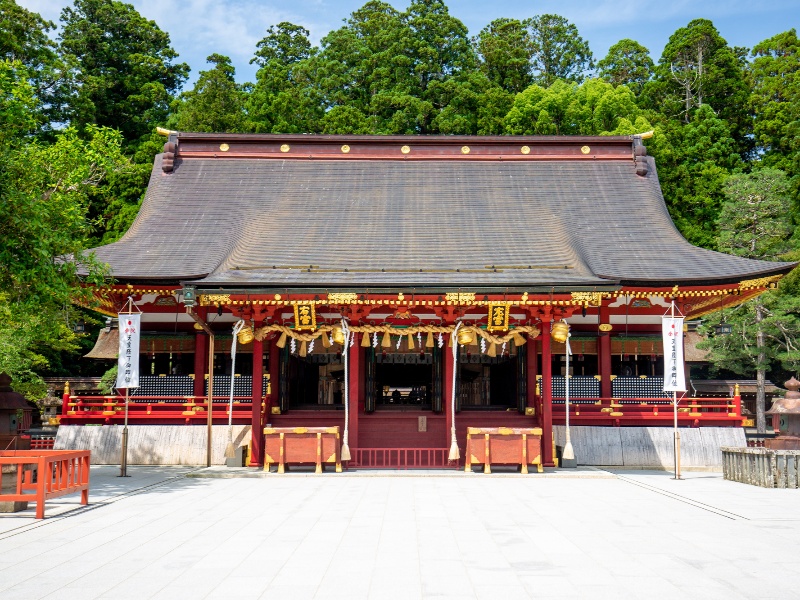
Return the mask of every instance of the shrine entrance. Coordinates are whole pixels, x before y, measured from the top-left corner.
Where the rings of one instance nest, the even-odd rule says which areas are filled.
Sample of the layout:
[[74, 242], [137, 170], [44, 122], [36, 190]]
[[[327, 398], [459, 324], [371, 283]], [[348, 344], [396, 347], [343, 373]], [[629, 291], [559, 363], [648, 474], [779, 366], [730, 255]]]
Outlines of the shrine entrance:
[[366, 397], [365, 408], [366, 412], [393, 410], [442, 412], [442, 391], [441, 354], [438, 348], [430, 349], [426, 351], [404, 351], [394, 348], [378, 351], [371, 349], [367, 350], [366, 387]]

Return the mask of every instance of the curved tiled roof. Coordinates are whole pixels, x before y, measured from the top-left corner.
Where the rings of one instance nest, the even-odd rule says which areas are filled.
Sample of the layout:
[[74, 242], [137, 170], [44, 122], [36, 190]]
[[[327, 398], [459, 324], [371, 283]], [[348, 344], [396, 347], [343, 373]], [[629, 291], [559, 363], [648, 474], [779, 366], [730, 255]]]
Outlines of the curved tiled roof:
[[637, 175], [629, 139], [629, 160], [592, 160], [555, 157], [532, 160], [378, 160], [371, 158], [316, 157], [312, 160], [289, 157], [191, 155], [175, 157], [173, 172], [165, 173], [158, 156], [143, 207], [133, 226], [119, 242], [95, 249], [97, 259], [109, 263], [117, 280], [201, 280], [203, 285], [278, 287], [382, 287], [413, 285], [417, 287], [599, 286], [656, 282], [665, 285], [727, 282], [788, 272], [793, 264], [755, 261], [700, 249], [689, 244], [675, 228], [665, 207], [652, 159], [647, 157], [647, 174]]

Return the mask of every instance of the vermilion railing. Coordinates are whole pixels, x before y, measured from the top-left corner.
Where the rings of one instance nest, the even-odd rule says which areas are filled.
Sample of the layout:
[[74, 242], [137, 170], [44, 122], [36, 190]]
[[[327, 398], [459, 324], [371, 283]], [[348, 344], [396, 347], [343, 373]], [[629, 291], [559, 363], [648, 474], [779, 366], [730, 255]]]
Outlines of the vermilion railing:
[[[640, 423], [665, 424], [673, 421], [674, 413], [672, 401], [667, 398], [578, 398], [570, 398], [570, 423], [577, 425], [583, 424], [624, 423]], [[707, 398], [685, 397], [679, 400], [677, 411], [679, 424], [707, 423], [711, 422], [730, 425], [740, 425], [743, 419], [741, 412], [741, 400], [739, 396], [727, 398]], [[563, 398], [555, 398], [553, 404], [553, 422], [562, 425], [565, 421], [565, 406]]]
[[449, 448], [358, 448], [352, 449], [353, 459], [348, 466], [368, 468], [404, 469], [448, 468], [458, 468], [457, 460], [451, 464], [448, 460]]
[[[16, 466], [16, 484], [14, 493], [0, 494], [0, 502], [36, 502], [36, 519], [44, 519], [45, 504], [47, 500], [70, 494], [80, 492], [82, 505], [88, 504], [89, 492], [90, 451], [86, 450], [69, 451], [39, 450], [21, 450], [17, 451], [0, 451], [0, 466]], [[0, 468], [0, 489], [3, 475]]]
[[[128, 420], [132, 423], [145, 423], [149, 421], [202, 422], [207, 421], [207, 397], [185, 396], [138, 396], [128, 398]], [[123, 423], [125, 414], [125, 396], [65, 396], [62, 408], [62, 417], [61, 422], [66, 424], [72, 422]], [[250, 397], [234, 397], [233, 410], [233, 419], [251, 420], [252, 402]], [[213, 419], [227, 419], [229, 410], [229, 397], [213, 396]]]

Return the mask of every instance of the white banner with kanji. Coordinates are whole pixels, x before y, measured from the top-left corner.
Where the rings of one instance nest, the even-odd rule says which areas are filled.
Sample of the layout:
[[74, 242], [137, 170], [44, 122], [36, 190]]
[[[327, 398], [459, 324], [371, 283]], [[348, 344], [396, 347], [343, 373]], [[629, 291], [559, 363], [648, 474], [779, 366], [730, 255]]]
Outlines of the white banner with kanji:
[[686, 392], [684, 368], [683, 325], [683, 317], [662, 317], [662, 330], [664, 357], [664, 392], [676, 391], [681, 392]]
[[139, 356], [140, 334], [140, 314], [119, 314], [119, 340], [118, 371], [116, 387], [125, 389], [139, 387]]

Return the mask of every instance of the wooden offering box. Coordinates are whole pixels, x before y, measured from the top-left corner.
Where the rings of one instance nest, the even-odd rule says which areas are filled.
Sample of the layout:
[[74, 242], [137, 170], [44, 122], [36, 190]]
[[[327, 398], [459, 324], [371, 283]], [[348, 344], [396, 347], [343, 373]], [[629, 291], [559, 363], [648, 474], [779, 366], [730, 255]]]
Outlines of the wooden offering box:
[[538, 472], [543, 472], [543, 468], [541, 456], [542, 446], [542, 428], [476, 428], [470, 427], [467, 431], [465, 466], [465, 471], [470, 472], [473, 464], [484, 464], [484, 473], [491, 473], [490, 464], [519, 465], [522, 473], [528, 474], [528, 465], [537, 465]]
[[287, 465], [296, 464], [316, 464], [316, 473], [322, 473], [324, 464], [335, 464], [336, 472], [342, 472], [340, 449], [340, 432], [338, 427], [309, 427], [281, 428], [265, 427], [264, 431], [265, 443], [264, 470], [269, 471], [271, 464], [278, 463], [278, 473], [284, 473]]

